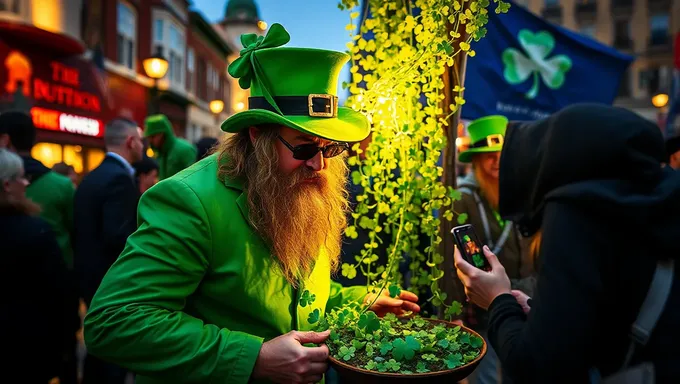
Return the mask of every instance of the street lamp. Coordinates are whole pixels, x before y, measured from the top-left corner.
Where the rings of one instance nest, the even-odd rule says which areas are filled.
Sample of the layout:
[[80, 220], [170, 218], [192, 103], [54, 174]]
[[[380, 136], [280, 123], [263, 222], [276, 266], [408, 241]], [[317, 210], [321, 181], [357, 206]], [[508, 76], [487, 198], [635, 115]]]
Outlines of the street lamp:
[[[157, 49], [156, 54], [143, 60], [143, 67], [148, 77], [154, 79], [153, 92], [151, 99], [154, 101], [157, 99], [158, 91], [158, 80], [164, 77], [168, 71], [169, 63], [162, 53], [162, 47], [158, 46]], [[159, 109], [157, 103], [152, 102], [154, 113], [158, 113]]]
[[664, 93], [659, 93], [652, 97], [652, 103], [655, 107], [660, 109], [666, 106], [669, 100], [669, 95]]
[[217, 114], [221, 113], [224, 107], [224, 102], [221, 100], [212, 100], [209, 104], [209, 109], [210, 109], [212, 113]]
[[223, 110], [224, 106], [224, 102], [222, 100], [217, 99], [213, 100], [209, 103], [209, 108], [210, 110], [215, 116], [216, 125], [219, 125], [219, 115]]

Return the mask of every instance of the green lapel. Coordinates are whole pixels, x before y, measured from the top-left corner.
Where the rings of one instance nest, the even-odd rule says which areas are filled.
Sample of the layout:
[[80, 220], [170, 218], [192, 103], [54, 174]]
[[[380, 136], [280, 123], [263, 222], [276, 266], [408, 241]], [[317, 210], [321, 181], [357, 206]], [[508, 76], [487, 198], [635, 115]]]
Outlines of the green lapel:
[[249, 210], [247, 202], [246, 194], [244, 191], [244, 184], [242, 179], [234, 179], [236, 180], [228, 179], [224, 179], [224, 185], [228, 188], [233, 189], [241, 192], [236, 201], [237, 204], [247, 222], [249, 222]]

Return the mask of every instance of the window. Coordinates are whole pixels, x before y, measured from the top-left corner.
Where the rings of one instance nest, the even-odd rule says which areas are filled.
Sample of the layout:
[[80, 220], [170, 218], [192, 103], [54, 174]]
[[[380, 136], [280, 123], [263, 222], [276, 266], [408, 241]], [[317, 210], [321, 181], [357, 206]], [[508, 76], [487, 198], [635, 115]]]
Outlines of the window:
[[194, 79], [195, 67], [195, 63], [194, 52], [190, 47], [187, 51], [187, 77], [186, 82], [188, 91], [195, 94], [195, 83]]
[[207, 95], [211, 100], [219, 97], [220, 83], [219, 72], [212, 65], [208, 64], [207, 67], [206, 77]]
[[117, 10], [117, 56], [118, 63], [123, 65], [128, 68], [134, 70], [136, 69], [136, 14], [133, 8], [126, 3], [119, 0]]
[[581, 26], [580, 31], [580, 33], [591, 38], [595, 38], [595, 25], [593, 24], [589, 24], [587, 25]]
[[545, 2], [545, 7], [547, 8], [554, 7], [559, 5], [559, 1], [557, 0], [544, 0]]
[[184, 81], [186, 69], [184, 61], [186, 46], [184, 33], [182, 29], [175, 24], [170, 18], [165, 18], [160, 13], [154, 17], [153, 42], [156, 48], [161, 47], [163, 52], [168, 61], [168, 71], [166, 75], [171, 84], [174, 84], [183, 88], [185, 83]]
[[20, 16], [22, 15], [22, 2], [26, 2], [23, 0], [0, 0], [0, 12], [8, 12], [13, 13]]
[[669, 14], [656, 14], [650, 18], [651, 34], [650, 45], [661, 45], [666, 44], [670, 42], [669, 33]]
[[154, 25], [154, 42], [159, 43], [163, 42], [164, 31], [163, 27], [164, 23], [163, 24], [163, 19], [156, 19]]
[[185, 70], [184, 64], [185, 44], [184, 36], [173, 23], [171, 24], [169, 29], [170, 33], [170, 44], [169, 48], [170, 58], [170, 63], [169, 67], [170, 75], [170, 81], [179, 84], [183, 84], [183, 73]]

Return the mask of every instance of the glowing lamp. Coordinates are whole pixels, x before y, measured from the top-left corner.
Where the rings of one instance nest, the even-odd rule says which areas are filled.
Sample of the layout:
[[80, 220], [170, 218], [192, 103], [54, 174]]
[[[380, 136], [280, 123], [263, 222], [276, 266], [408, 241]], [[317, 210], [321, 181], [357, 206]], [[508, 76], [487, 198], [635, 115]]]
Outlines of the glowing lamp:
[[162, 49], [158, 47], [157, 53], [150, 57], [143, 60], [143, 67], [148, 77], [155, 79], [160, 79], [164, 77], [168, 70], [169, 63], [167, 59], [162, 55]]
[[234, 110], [238, 112], [238, 111], [242, 111], [245, 107], [245, 104], [242, 102], [237, 102], [234, 107]]
[[224, 107], [224, 101], [220, 100], [215, 99], [217, 100], [212, 100], [209, 104], [209, 108], [212, 113], [217, 114], [221, 113]]
[[652, 97], [652, 104], [657, 108], [662, 108], [666, 106], [669, 100], [669, 95], [664, 93], [659, 93]]
[[268, 25], [266, 25], [268, 24], [264, 21], [261, 20], [257, 22], [257, 24], [258, 28], [263, 31], [266, 30]]

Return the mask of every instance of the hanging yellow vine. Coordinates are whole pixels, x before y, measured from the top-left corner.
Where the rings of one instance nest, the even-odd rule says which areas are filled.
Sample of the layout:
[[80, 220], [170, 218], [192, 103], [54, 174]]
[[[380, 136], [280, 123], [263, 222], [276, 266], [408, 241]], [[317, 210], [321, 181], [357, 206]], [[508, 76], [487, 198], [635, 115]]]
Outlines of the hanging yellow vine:
[[[473, 43], [484, 36], [489, 0], [463, 1], [437, 0], [368, 0], [369, 17], [362, 17], [363, 23], [348, 45], [352, 59], [352, 82], [345, 84], [351, 93], [346, 104], [367, 115], [373, 127], [370, 143], [363, 154], [358, 144], [353, 147], [357, 155], [349, 158], [349, 163], [357, 169], [350, 174], [354, 184], [361, 185], [363, 192], [357, 198], [358, 204], [353, 215], [354, 221], [346, 230], [347, 237], [357, 239], [357, 226], [368, 231], [369, 240], [354, 262], [342, 264], [342, 275], [352, 279], [359, 271], [367, 277], [369, 286], [382, 290], [392, 286], [403, 286], [404, 278], [399, 272], [399, 265], [407, 256], [409, 261], [409, 289], [422, 295], [429, 288], [434, 306], [442, 305], [447, 296], [439, 288], [439, 280], [445, 275], [441, 265], [444, 259], [438, 250], [442, 239], [439, 235], [441, 220], [452, 220], [455, 214], [450, 209], [453, 200], [460, 197], [455, 190], [445, 188], [441, 181], [443, 170], [439, 163], [440, 156], [447, 143], [444, 129], [450, 116], [446, 116], [442, 107], [444, 88], [442, 76], [458, 54], [474, 56]], [[463, 87], [457, 87], [453, 90], [457, 95], [449, 110], [453, 113], [464, 104]], [[388, 255], [387, 265], [377, 265], [378, 256], [374, 252], [379, 247], [386, 247]], [[358, 7], [358, 0], [342, 0], [339, 7], [345, 11]], [[507, 12], [510, 4], [495, 0], [497, 13]], [[460, 302], [446, 308], [447, 317], [460, 312]], [[359, 19], [359, 12], [351, 12], [351, 20]], [[462, 24], [466, 30], [465, 38], [458, 31]], [[357, 28], [352, 21], [347, 29], [353, 31]], [[421, 236], [429, 240], [427, 244], [421, 244]], [[459, 215], [458, 220], [463, 223], [466, 218]]]

